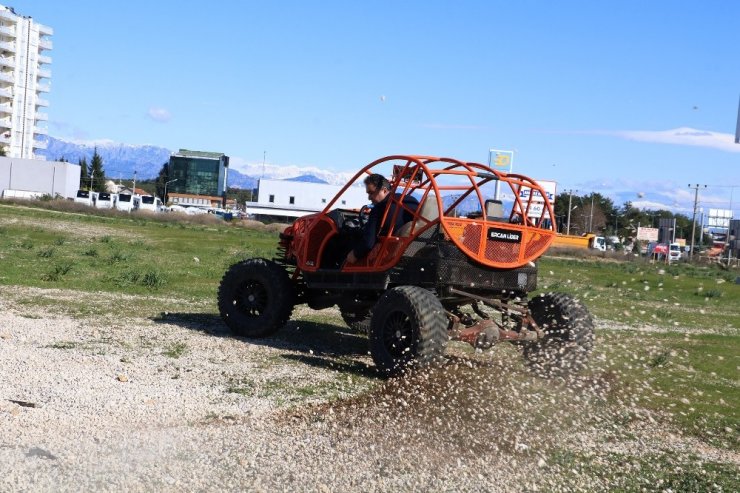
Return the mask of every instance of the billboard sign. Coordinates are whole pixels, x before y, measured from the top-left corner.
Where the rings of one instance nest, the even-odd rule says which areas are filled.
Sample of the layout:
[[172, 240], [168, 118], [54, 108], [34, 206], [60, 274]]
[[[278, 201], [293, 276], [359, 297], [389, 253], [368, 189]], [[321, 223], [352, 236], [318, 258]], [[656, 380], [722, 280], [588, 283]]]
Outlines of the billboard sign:
[[658, 242], [658, 237], [659, 229], [651, 227], [638, 227], [636, 239], [638, 240], [645, 241], [653, 241]]
[[489, 149], [489, 167], [497, 171], [510, 173], [513, 165], [513, 151]]
[[[541, 217], [544, 207], [545, 202], [541, 194], [538, 190], [534, 190], [534, 195], [529, 210], [528, 217], [535, 218]], [[556, 182], [547, 180], [537, 180], [537, 182], [543, 189], [552, 206], [554, 207], [556, 192]], [[533, 191], [533, 189], [522, 187], [519, 192], [520, 199], [524, 202], [528, 200]]]
[[717, 228], [728, 228], [730, 221], [733, 217], [733, 211], [725, 209], [709, 209], [709, 213], [707, 217], [707, 222], [705, 226]]

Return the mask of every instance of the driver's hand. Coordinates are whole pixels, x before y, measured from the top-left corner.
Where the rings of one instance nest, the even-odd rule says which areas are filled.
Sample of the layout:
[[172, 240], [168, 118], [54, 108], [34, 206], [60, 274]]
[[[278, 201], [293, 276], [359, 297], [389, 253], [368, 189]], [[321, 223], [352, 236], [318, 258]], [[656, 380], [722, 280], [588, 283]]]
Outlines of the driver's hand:
[[346, 263], [356, 263], [358, 260], [354, 253], [354, 251], [350, 251], [347, 256], [345, 260]]

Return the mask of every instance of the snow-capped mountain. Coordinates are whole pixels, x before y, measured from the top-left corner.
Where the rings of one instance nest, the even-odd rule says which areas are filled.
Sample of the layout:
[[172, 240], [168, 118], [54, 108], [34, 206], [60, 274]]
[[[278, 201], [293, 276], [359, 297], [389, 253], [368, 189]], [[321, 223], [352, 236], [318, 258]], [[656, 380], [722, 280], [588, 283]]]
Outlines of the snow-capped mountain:
[[64, 159], [69, 162], [76, 163], [84, 157], [89, 164], [96, 148], [103, 161], [103, 166], [107, 176], [111, 178], [132, 178], [135, 170], [139, 179], [149, 179], [156, 178], [164, 163], [168, 162], [171, 151], [165, 148], [149, 145], [133, 145], [118, 143], [107, 140], [87, 142], [74, 142], [62, 140], [49, 136], [47, 148], [38, 153], [50, 160], [57, 160]]
[[[48, 136], [47, 148], [38, 152], [48, 160], [57, 160], [64, 159], [69, 162], [76, 163], [84, 157], [89, 164], [96, 149], [101, 157], [106, 175], [110, 178], [132, 178], [135, 170], [138, 179], [143, 180], [156, 178], [162, 167], [168, 160], [173, 151], [166, 148], [150, 145], [134, 145], [119, 143], [107, 140], [81, 142], [69, 141]], [[308, 182], [327, 183], [324, 178], [301, 172], [301, 168], [270, 166], [259, 170], [258, 176], [275, 179], [289, 179]], [[235, 169], [242, 160], [233, 158], [228, 174], [228, 187], [252, 189], [257, 187], [258, 179]], [[317, 171], [325, 176], [332, 176], [330, 172]]]

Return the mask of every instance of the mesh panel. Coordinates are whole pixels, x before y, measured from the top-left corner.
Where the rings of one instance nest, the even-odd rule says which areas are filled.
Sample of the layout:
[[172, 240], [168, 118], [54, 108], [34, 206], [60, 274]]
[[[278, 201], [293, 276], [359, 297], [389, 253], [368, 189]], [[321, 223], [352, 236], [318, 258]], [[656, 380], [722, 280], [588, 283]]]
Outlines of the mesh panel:
[[470, 224], [465, 227], [463, 233], [463, 245], [477, 256], [479, 252], [481, 235], [482, 230], [482, 226], [478, 224]]
[[545, 247], [550, 237], [551, 236], [545, 235], [533, 235], [529, 242], [526, 244], [525, 254], [527, 257], [534, 256], [542, 249]]
[[486, 245], [485, 254], [486, 259], [498, 262], [508, 263], [517, 261], [519, 257], [520, 245], [519, 243], [512, 243], [492, 240], [488, 240]]

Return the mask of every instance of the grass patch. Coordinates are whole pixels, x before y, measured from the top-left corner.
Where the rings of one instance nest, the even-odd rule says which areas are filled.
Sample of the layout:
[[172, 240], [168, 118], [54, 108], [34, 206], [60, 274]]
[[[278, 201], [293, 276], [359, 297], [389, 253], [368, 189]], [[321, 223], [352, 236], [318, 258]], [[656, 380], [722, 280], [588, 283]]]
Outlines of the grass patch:
[[51, 270], [42, 276], [42, 280], [49, 282], [56, 282], [60, 280], [72, 270], [73, 265], [70, 263], [61, 263], [55, 265]]
[[166, 349], [162, 354], [168, 357], [173, 358], [179, 358], [184, 355], [187, 350], [187, 345], [179, 342], [172, 345]]
[[56, 349], [73, 349], [78, 347], [81, 345], [77, 342], [71, 341], [58, 341], [47, 346], [45, 347]]
[[[639, 457], [624, 454], [610, 453], [591, 456], [565, 451], [559, 451], [551, 456], [548, 472], [558, 483], [558, 491], [612, 491], [636, 492], [640, 491], [685, 492], [723, 492], [736, 491], [738, 477], [737, 468], [732, 464], [703, 461], [695, 457], [678, 458], [669, 452], [649, 454]], [[584, 478], [589, 478], [588, 485], [584, 490]]]

